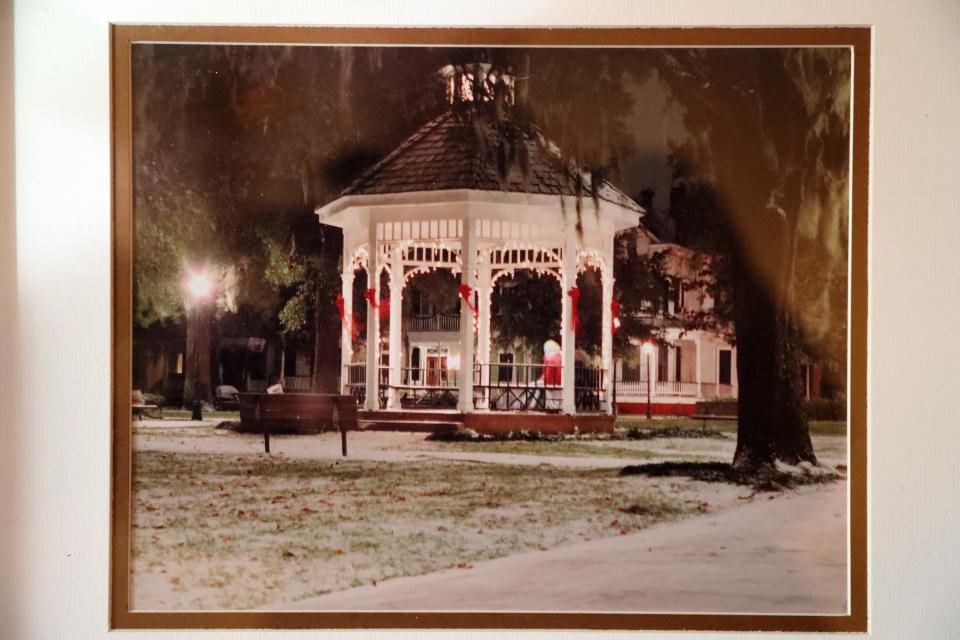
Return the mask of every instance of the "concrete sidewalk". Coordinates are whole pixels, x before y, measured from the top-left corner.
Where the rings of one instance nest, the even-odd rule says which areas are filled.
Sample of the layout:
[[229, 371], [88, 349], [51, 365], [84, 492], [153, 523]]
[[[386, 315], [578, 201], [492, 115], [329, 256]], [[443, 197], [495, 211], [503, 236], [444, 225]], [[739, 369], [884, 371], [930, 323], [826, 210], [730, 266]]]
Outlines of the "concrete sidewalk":
[[675, 524], [663, 524], [626, 536], [595, 540], [541, 552], [535, 551], [480, 563], [468, 569], [452, 569], [421, 576], [396, 579], [292, 603], [265, 607], [272, 610], [401, 610], [594, 611], [843, 614], [847, 606], [846, 482], [840, 482], [771, 498], [771, 494], [758, 494], [752, 502], [711, 516], [693, 517]]

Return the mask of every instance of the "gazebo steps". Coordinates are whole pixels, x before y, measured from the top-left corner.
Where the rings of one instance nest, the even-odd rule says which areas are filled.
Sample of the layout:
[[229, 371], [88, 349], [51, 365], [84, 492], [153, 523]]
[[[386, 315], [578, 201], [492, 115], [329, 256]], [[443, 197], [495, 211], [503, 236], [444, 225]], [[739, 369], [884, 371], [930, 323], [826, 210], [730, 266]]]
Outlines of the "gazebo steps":
[[426, 411], [385, 410], [381, 411], [359, 411], [359, 423], [364, 430], [379, 431], [398, 431], [431, 433], [456, 430], [463, 427], [463, 415], [452, 411]]
[[452, 411], [383, 410], [379, 411], [361, 411], [358, 418], [362, 429], [374, 431], [440, 432], [466, 428], [487, 434], [525, 431], [545, 433], [613, 432], [614, 416], [596, 414], [563, 415], [559, 414], [523, 411], [517, 412], [479, 412], [463, 414]]
[[613, 432], [615, 419], [613, 416], [600, 414], [563, 415], [555, 413], [527, 412], [504, 412], [499, 411], [486, 413], [477, 412], [464, 416], [464, 426], [480, 433], [493, 434], [501, 434], [520, 431], [537, 432], [544, 434], [601, 432], [608, 433]]
[[366, 431], [393, 431], [416, 432], [433, 433], [449, 431], [454, 431], [462, 427], [462, 423], [452, 422], [414, 421], [393, 420], [389, 421], [378, 421], [368, 422], [360, 419], [361, 428]]

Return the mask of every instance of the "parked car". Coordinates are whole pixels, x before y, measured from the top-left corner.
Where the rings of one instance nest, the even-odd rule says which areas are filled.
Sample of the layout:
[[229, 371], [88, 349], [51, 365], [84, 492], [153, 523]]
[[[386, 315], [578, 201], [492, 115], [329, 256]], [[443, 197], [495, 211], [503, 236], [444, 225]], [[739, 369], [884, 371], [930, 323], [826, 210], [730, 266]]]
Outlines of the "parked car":
[[236, 387], [229, 385], [220, 385], [215, 388], [214, 401], [213, 403], [216, 410], [239, 410], [239, 391]]

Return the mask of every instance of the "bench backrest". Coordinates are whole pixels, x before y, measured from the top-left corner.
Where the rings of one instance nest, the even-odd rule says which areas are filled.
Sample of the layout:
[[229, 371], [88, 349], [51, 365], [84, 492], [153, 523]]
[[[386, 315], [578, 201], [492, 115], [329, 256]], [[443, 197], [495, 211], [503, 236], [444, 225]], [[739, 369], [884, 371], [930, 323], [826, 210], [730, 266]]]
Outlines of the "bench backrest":
[[255, 431], [268, 430], [274, 433], [315, 433], [336, 428], [336, 396], [331, 394], [280, 394], [240, 393], [239, 397], [240, 403], [240, 414], [242, 429], [246, 431]]
[[697, 401], [695, 407], [695, 412], [700, 415], [709, 415], [720, 416], [737, 417], [738, 413], [738, 406], [737, 402], [723, 401]]

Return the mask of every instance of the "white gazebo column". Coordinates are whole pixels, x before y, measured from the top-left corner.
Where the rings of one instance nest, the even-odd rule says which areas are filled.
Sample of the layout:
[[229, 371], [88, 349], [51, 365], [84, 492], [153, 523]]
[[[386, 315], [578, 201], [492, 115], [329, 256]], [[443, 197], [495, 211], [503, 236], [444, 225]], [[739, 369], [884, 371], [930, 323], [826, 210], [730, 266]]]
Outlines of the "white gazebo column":
[[601, 366], [603, 373], [604, 388], [603, 392], [607, 413], [612, 415], [614, 411], [613, 402], [613, 390], [615, 371], [613, 357], [613, 317], [612, 313], [613, 295], [613, 275], [610, 267], [612, 266], [609, 262], [601, 272], [602, 282], [602, 321], [601, 344]]
[[478, 296], [478, 361], [481, 366], [480, 382], [484, 389], [483, 407], [487, 409], [489, 401], [490, 362], [491, 342], [491, 269], [488, 261], [484, 261], [478, 268], [477, 292]]
[[374, 289], [373, 301], [367, 300], [366, 381], [365, 389], [366, 397], [366, 410], [379, 410], [379, 374], [378, 370], [379, 352], [379, 314], [374, 302], [379, 300], [379, 273], [377, 235], [377, 224], [371, 219], [369, 224], [368, 235], [368, 276], [367, 289]]
[[340, 370], [341, 380], [341, 392], [345, 395], [349, 394], [350, 371], [349, 366], [352, 360], [353, 311], [352, 307], [354, 272], [348, 253], [344, 250], [344, 261], [342, 277], [343, 318], [341, 324], [341, 366]]
[[402, 381], [402, 298], [404, 282], [404, 269], [401, 248], [395, 248], [391, 258], [390, 282], [389, 327], [389, 385], [388, 406], [392, 409], [400, 409], [400, 393], [398, 388]]
[[[460, 361], [458, 410], [462, 413], [469, 413], [473, 411], [473, 376], [474, 354], [474, 318], [472, 310], [465, 300], [461, 300], [460, 337]], [[461, 284], [469, 286], [472, 297], [476, 284], [476, 267], [477, 261], [475, 220], [468, 217], [463, 222], [463, 235], [461, 241], [461, 255], [462, 261]]]
[[562, 266], [563, 278], [563, 285], [561, 294], [562, 302], [562, 374], [561, 378], [562, 386], [561, 409], [564, 414], [572, 415], [576, 413], [575, 398], [575, 328], [572, 315], [572, 298], [569, 294], [570, 289], [577, 286], [577, 242], [576, 229], [574, 223], [568, 219], [565, 231], [565, 242]]

